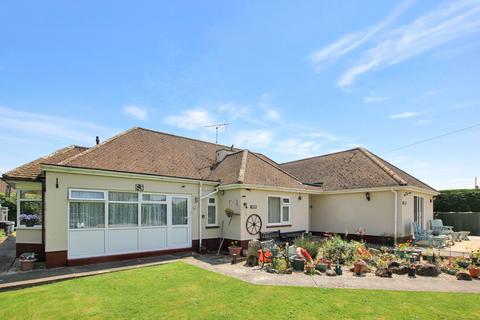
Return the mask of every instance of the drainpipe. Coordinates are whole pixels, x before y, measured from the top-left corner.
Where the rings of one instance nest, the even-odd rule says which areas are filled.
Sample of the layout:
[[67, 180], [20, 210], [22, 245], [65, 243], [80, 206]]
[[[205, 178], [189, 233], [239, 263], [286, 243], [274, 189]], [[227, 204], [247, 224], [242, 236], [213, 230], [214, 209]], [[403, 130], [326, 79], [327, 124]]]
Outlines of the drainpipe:
[[216, 194], [219, 190], [217, 186], [214, 191], [204, 196], [202, 196], [202, 191], [203, 183], [201, 180], [199, 183], [199, 211], [198, 209], [199, 215], [199, 246], [198, 250], [199, 252], [201, 251], [202, 243], [202, 200]]
[[398, 244], [397, 243], [397, 226], [398, 208], [398, 194], [392, 187], [391, 192], [395, 193], [394, 194], [394, 245]]

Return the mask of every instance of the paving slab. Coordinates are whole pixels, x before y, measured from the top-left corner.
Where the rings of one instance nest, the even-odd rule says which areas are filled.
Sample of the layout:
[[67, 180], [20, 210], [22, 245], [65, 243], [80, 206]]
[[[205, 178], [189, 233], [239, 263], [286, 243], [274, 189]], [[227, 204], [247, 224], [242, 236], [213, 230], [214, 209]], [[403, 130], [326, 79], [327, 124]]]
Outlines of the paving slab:
[[13, 263], [15, 259], [15, 237], [10, 235], [0, 244], [0, 275], [8, 271], [10, 267]]

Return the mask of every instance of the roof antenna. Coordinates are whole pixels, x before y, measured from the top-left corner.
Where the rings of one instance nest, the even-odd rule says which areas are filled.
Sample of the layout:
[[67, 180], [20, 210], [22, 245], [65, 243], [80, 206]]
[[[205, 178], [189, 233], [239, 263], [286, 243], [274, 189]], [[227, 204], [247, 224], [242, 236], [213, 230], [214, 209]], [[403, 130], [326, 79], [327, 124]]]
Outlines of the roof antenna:
[[218, 123], [220, 124], [215, 124], [203, 126], [206, 128], [215, 128], [216, 133], [216, 137], [215, 144], [218, 144], [218, 130], [223, 127], [226, 127], [230, 124], [226, 123]]

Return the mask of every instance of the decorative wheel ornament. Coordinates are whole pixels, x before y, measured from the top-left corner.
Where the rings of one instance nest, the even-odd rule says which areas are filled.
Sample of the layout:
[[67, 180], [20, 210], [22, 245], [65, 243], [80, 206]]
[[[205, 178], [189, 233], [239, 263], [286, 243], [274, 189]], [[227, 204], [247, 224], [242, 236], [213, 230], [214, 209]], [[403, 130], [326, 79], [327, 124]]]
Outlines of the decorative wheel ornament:
[[246, 223], [246, 228], [248, 233], [252, 235], [256, 235], [260, 232], [262, 225], [262, 221], [259, 215], [255, 214], [252, 214], [247, 218]]

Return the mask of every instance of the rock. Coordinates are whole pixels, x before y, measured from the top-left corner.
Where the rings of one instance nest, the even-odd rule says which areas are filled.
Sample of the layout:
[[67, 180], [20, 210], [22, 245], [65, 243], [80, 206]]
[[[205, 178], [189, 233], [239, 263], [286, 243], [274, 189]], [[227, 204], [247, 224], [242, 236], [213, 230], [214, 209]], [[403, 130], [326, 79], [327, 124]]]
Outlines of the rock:
[[392, 273], [395, 274], [399, 275], [403, 275], [408, 273], [408, 268], [405, 266], [401, 266], [401, 265], [397, 267], [393, 267], [389, 268]]
[[288, 268], [283, 272], [286, 274], [292, 274], [293, 272], [293, 268]]
[[329, 276], [334, 277], [332, 276], [337, 276], [336, 272], [334, 270], [330, 270], [330, 269], [326, 271], [326, 275]]
[[460, 271], [456, 273], [456, 276], [457, 280], [472, 281], [472, 278], [469, 273], [462, 271]]
[[417, 266], [416, 271], [417, 275], [422, 276], [424, 276], [435, 277], [439, 275], [441, 271], [440, 270], [436, 265], [432, 264], [422, 264]]
[[400, 267], [401, 265], [400, 263], [396, 261], [393, 261], [388, 264], [388, 268], [390, 269], [395, 267], [396, 268]]
[[378, 268], [375, 273], [375, 275], [380, 277], [387, 278], [391, 278], [392, 276], [392, 272], [387, 268]]
[[360, 259], [361, 260], [358, 260], [354, 263], [353, 272], [357, 274], [366, 273], [372, 272], [371, 271], [366, 262]]
[[247, 255], [247, 257], [252, 255], [258, 258], [258, 250], [261, 249], [261, 245], [259, 240], [250, 240], [248, 243], [248, 247], [246, 257]]
[[317, 270], [316, 269], [314, 273], [317, 275], [321, 275], [323, 274], [319, 271]]

